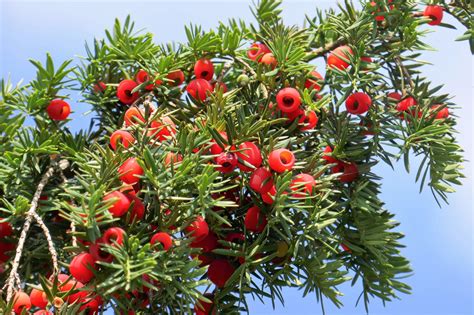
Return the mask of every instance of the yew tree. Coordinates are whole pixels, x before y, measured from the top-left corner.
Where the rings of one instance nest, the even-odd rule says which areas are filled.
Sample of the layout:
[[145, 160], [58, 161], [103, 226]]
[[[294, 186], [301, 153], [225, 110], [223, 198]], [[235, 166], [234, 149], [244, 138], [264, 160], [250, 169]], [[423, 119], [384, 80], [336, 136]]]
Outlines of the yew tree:
[[[339, 286], [347, 281], [362, 288], [360, 299], [367, 309], [370, 299], [389, 301], [411, 290], [402, 279], [411, 273], [409, 261], [400, 254], [402, 236], [390, 212], [379, 197], [382, 178], [372, 171], [377, 163], [392, 165], [401, 159], [409, 172], [411, 157], [421, 157], [415, 178], [442, 204], [460, 181], [463, 158], [455, 137], [456, 118], [452, 116], [453, 102], [422, 74], [420, 53], [430, 48], [423, 40], [424, 34], [444, 26], [443, 15], [451, 14], [468, 28], [460, 40], [468, 40], [472, 47], [472, 14], [468, 1], [362, 1], [356, 5], [347, 0], [334, 9], [308, 16], [304, 27], [284, 25], [281, 18], [280, 1], [262, 0], [251, 9], [256, 21], [231, 20], [207, 31], [196, 25], [185, 27], [186, 43], [156, 44], [151, 33], [136, 32], [130, 18], [114, 24], [104, 37], [86, 46], [85, 57], [56, 64], [48, 53], [45, 64], [31, 59], [37, 77], [28, 83], [15, 85], [8, 80], [1, 80], [0, 115], [0, 271], [2, 314], [101, 314], [112, 310], [117, 314], [230, 314], [251, 312], [247, 298], [283, 304], [285, 287], [299, 288], [302, 295], [341, 306]], [[69, 113], [86, 102], [93, 107], [80, 132], [73, 134], [68, 130]], [[315, 59], [325, 62], [324, 78], [314, 64]], [[79, 90], [82, 100], [72, 102], [69, 96]]]

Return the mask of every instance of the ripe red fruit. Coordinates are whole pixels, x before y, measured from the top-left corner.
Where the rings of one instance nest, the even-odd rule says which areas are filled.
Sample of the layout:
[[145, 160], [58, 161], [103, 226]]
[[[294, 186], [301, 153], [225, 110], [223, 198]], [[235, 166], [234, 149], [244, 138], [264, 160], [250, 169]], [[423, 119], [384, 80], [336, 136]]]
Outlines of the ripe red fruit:
[[223, 93], [226, 93], [228, 90], [228, 88], [226, 84], [222, 82], [216, 82], [212, 84], [212, 87], [214, 92], [218, 90], [218, 89], [222, 89]]
[[401, 100], [402, 96], [400, 93], [396, 92], [391, 92], [387, 94], [387, 97], [392, 100]]
[[303, 173], [295, 176], [290, 185], [290, 189], [294, 192], [293, 196], [297, 198], [302, 198], [312, 194], [313, 188], [316, 184], [314, 177], [308, 174]]
[[133, 136], [128, 132], [123, 130], [115, 130], [110, 137], [110, 144], [114, 152], [117, 148], [117, 142], [120, 142], [121, 144], [124, 148], [128, 148], [135, 140]]
[[257, 233], [261, 233], [264, 229], [267, 224], [267, 220], [266, 217], [257, 206], [250, 207], [247, 211], [244, 221], [245, 228], [249, 231]]
[[214, 74], [214, 67], [213, 63], [209, 60], [205, 58], [202, 58], [195, 63], [194, 69], [194, 73], [197, 79], [204, 79], [208, 81], [211, 80]]
[[47, 296], [46, 295], [44, 291], [33, 288], [29, 295], [30, 299], [32, 305], [37, 307], [40, 308], [44, 308], [47, 306], [48, 302]]
[[202, 240], [198, 242], [195, 242], [195, 241], [191, 243], [191, 247], [196, 248], [201, 248], [204, 253], [212, 252], [211, 251], [218, 247], [218, 239], [216, 235], [216, 234], [211, 231], [210, 231], [206, 237]]
[[277, 65], [277, 61], [275, 57], [272, 53], [267, 53], [263, 55], [259, 62], [268, 66], [272, 69], [274, 69]]
[[93, 270], [96, 270], [96, 261], [93, 256], [89, 253], [84, 252], [79, 254], [73, 258], [70, 264], [69, 269], [72, 276], [78, 280], [83, 283], [88, 283], [91, 279], [95, 277]]
[[124, 120], [126, 124], [126, 126], [130, 126], [146, 122], [143, 112], [139, 109], [135, 107], [130, 107], [125, 113]]
[[14, 295], [13, 300], [14, 301], [13, 308], [15, 314], [21, 314], [24, 310], [28, 310], [31, 308], [31, 304], [30, 297], [25, 292], [19, 291]]
[[333, 50], [329, 55], [327, 59], [327, 66], [330, 68], [338, 68], [339, 70], [343, 70], [349, 67], [349, 65], [350, 59], [353, 54], [353, 53], [352, 49], [348, 46], [344, 45], [346, 46], [341, 46]]
[[339, 162], [337, 165], [332, 168], [332, 173], [342, 173], [342, 175], [340, 175], [339, 180], [344, 183], [348, 183], [353, 181], [357, 178], [359, 174], [357, 165], [355, 163], [351, 162], [352, 163]]
[[136, 82], [139, 84], [141, 84], [150, 81], [150, 77], [147, 71], [143, 70], [139, 70], [136, 75], [135, 78]]
[[129, 223], [139, 220], [143, 219], [145, 212], [145, 207], [143, 203], [139, 198], [134, 195], [133, 195], [128, 194], [127, 197], [129, 199], [130, 203], [133, 203], [132, 210], [131, 208], [130, 218], [128, 222]]
[[209, 232], [209, 228], [207, 223], [202, 216], [198, 216], [195, 221], [191, 223], [188, 227], [185, 228], [186, 233], [188, 233], [190, 237], [194, 238], [193, 242], [199, 242], [203, 240], [208, 234]]
[[160, 118], [160, 119], [152, 121], [150, 127], [149, 136], [153, 136], [160, 141], [164, 141], [175, 135], [177, 131], [176, 130], [176, 126], [172, 119], [168, 116], [164, 116]]
[[46, 109], [49, 117], [53, 120], [55, 120], [59, 121], [67, 119], [70, 113], [70, 105], [66, 102], [63, 100], [59, 99], [55, 99], [50, 102]]
[[252, 166], [248, 166], [243, 163], [239, 163], [239, 167], [242, 171], [247, 172], [252, 171], [260, 166], [262, 162], [262, 159], [260, 150], [255, 143], [251, 142], [245, 142], [238, 146], [239, 152], [236, 153], [237, 157], [241, 160]]
[[[225, 148], [221, 147], [217, 142], [215, 139], [211, 140], [212, 144], [210, 148], [210, 151], [212, 155], [216, 155], [221, 153], [223, 152]], [[220, 136], [227, 141], [228, 139], [226, 132], [219, 132]]]
[[315, 128], [317, 124], [319, 119], [316, 114], [315, 111], [312, 110], [307, 113], [304, 113], [299, 120], [299, 124], [302, 125], [300, 128], [302, 131], [310, 130]]
[[160, 243], [165, 251], [168, 251], [172, 246], [172, 242], [173, 244], [171, 237], [168, 233], [162, 232], [160, 232], [153, 235], [150, 241], [150, 243], [152, 246], [157, 243]]
[[11, 243], [0, 242], [0, 263], [7, 261], [9, 258], [10, 260], [10, 254], [7, 254], [7, 253], [12, 251], [16, 248], [15, 244]]
[[349, 113], [358, 115], [366, 113], [369, 109], [369, 108], [372, 103], [370, 96], [365, 93], [361, 92], [357, 92], [352, 94], [346, 99], [346, 108]]
[[224, 153], [221, 153], [214, 159], [216, 164], [220, 166], [215, 169], [223, 173], [228, 173], [233, 171], [237, 165], [238, 161], [236, 154], [234, 153], [222, 152]]
[[264, 54], [272, 52], [270, 50], [265, 44], [261, 43], [253, 43], [250, 48], [247, 52], [247, 55], [251, 60], [258, 61], [256, 62], [260, 61]]
[[212, 303], [213, 298], [214, 298], [212, 294], [204, 294], [204, 296], [208, 299], [212, 301], [210, 302], [205, 302], [201, 300], [197, 303], [195, 304], [194, 309], [195, 315], [215, 315], [217, 314], [216, 309], [213, 302]]
[[35, 312], [34, 311], [33, 315], [55, 315], [51, 312], [46, 310], [39, 310]]
[[443, 7], [442, 7], [438, 5], [428, 5], [425, 9], [423, 13], [424, 16], [429, 18], [432, 20], [427, 24], [432, 25], [438, 25], [441, 23], [443, 16]]
[[315, 89], [313, 90], [320, 91], [321, 89], [321, 85], [320, 87], [319, 81], [323, 81], [324, 79], [320, 73], [316, 71], [312, 71], [309, 76], [306, 80], [305, 84], [305, 88], [310, 89]]
[[179, 162], [183, 160], [183, 159], [182, 155], [174, 153], [175, 152], [168, 152], [165, 157], [164, 161], [164, 165], [167, 166], [171, 165], [173, 162], [173, 164], [177, 164]]
[[215, 284], [219, 288], [225, 287], [227, 280], [231, 277], [235, 270], [234, 266], [226, 259], [217, 259], [212, 261], [208, 269], [208, 274], [209, 280]]
[[208, 93], [211, 93], [213, 89], [211, 84], [207, 80], [203, 79], [197, 79], [190, 81], [186, 88], [186, 90], [191, 97], [196, 100], [205, 101], [207, 97]]
[[185, 78], [183, 71], [179, 70], [174, 70], [165, 77], [173, 82], [169, 83], [173, 86], [178, 86], [182, 84], [184, 82]]
[[279, 173], [282, 173], [287, 170], [291, 170], [293, 167], [295, 163], [295, 158], [294, 154], [290, 151], [286, 149], [278, 149], [271, 152], [268, 159], [270, 168], [275, 171]]
[[123, 245], [125, 234], [126, 234], [124, 230], [118, 227], [111, 227], [105, 231], [102, 238], [103, 242], [109, 245]]
[[272, 175], [270, 171], [263, 167], [262, 167], [255, 170], [250, 177], [249, 184], [249, 185], [255, 192], [260, 193], [264, 193], [269, 191], [273, 184], [273, 182]]
[[118, 191], [114, 191], [104, 196], [103, 200], [106, 201], [113, 198], [117, 200], [113, 202], [113, 203], [108, 209], [111, 214], [115, 217], [120, 217], [124, 215], [128, 210], [130, 206], [130, 201], [124, 193]]
[[446, 107], [445, 107], [440, 110], [438, 109], [443, 105], [433, 105], [430, 110], [434, 112], [437, 112], [435, 118], [436, 119], [445, 119], [449, 117], [449, 109]]
[[[6, 237], [11, 235], [13, 232], [13, 230], [11, 224], [8, 222], [0, 222], [0, 238]], [[0, 218], [0, 221], [4, 219], [2, 218]]]
[[99, 309], [100, 307], [103, 303], [102, 298], [99, 296], [93, 297], [95, 298], [88, 297], [82, 300], [82, 306], [78, 310], [82, 312], [87, 311], [83, 314], [94, 315], [99, 314]]
[[417, 101], [412, 97], [410, 96], [400, 101], [396, 106], [396, 110], [400, 112], [404, 112], [409, 110], [411, 106], [412, 107], [413, 107], [417, 105]]
[[296, 89], [289, 87], [281, 90], [277, 93], [276, 98], [278, 108], [283, 112], [287, 113], [296, 111], [299, 107], [301, 103], [301, 98], [299, 93]]
[[276, 187], [273, 183], [272, 185], [268, 191], [262, 191], [261, 193], [261, 197], [263, 202], [270, 205], [274, 203], [275, 195], [276, 197]]
[[139, 180], [139, 176], [143, 175], [145, 173], [144, 172], [140, 165], [138, 164], [137, 159], [132, 157], [128, 159], [119, 167], [118, 171], [120, 180], [127, 184], [134, 184], [138, 182]]
[[337, 159], [336, 159], [330, 155], [333, 151], [331, 147], [330, 146], [326, 146], [324, 150], [324, 152], [322, 158], [329, 164], [336, 163], [337, 161]]
[[290, 123], [296, 119], [298, 118], [298, 121], [301, 120], [301, 119], [304, 115], [305, 114], [303, 109], [299, 108], [298, 109], [292, 112], [284, 113], [283, 112], [282, 117], [285, 117], [285, 115], [288, 119], [288, 123]]
[[93, 90], [96, 94], [104, 92], [106, 90], [107, 86], [104, 82], [100, 81], [98, 83], [93, 86]]
[[140, 93], [136, 92], [132, 93], [133, 89], [134, 89], [138, 86], [136, 82], [132, 80], [124, 80], [119, 83], [119, 85], [117, 89], [117, 96], [120, 102], [121, 102], [128, 105], [131, 104], [138, 99]]
[[112, 254], [101, 249], [101, 245], [105, 244], [103, 238], [98, 238], [95, 243], [91, 244], [89, 247], [89, 252], [93, 257], [95, 260], [109, 263], [113, 261], [114, 257]]

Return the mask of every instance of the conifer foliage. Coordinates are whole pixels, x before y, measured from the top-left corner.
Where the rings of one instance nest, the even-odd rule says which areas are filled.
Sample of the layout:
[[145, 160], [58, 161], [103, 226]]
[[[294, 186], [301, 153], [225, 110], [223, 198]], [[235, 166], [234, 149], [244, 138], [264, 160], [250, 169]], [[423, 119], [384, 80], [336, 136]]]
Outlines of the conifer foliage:
[[[283, 303], [283, 287], [294, 287], [311, 296], [340, 305], [338, 285], [348, 281], [362, 286], [361, 300], [367, 308], [371, 298], [390, 301], [411, 288], [401, 280], [411, 272], [408, 260], [400, 254], [402, 234], [396, 230], [398, 224], [379, 198], [381, 178], [371, 171], [378, 162], [391, 165], [401, 159], [410, 171], [410, 157], [422, 156], [416, 178], [441, 204], [461, 181], [462, 150], [454, 139], [456, 121], [448, 95], [440, 94], [421, 73], [420, 51], [430, 48], [422, 40], [426, 30], [444, 26], [443, 14], [450, 13], [468, 25], [464, 1], [429, 3], [395, 0], [340, 4], [338, 10], [317, 11], [314, 17], [307, 17], [305, 29], [282, 24], [280, 1], [262, 0], [252, 8], [256, 24], [233, 19], [208, 32], [193, 24], [185, 28], [187, 43], [156, 45], [150, 33], [136, 32], [130, 18], [115, 24], [105, 37], [86, 46], [86, 56], [76, 63], [71, 59], [57, 66], [48, 53], [45, 64], [31, 59], [38, 72], [34, 81], [14, 86], [8, 81], [1, 81], [0, 116], [0, 252], [2, 293], [0, 307], [7, 314], [97, 314], [112, 309], [118, 314], [233, 314], [249, 310], [247, 298]], [[68, 130], [69, 115], [80, 103], [72, 102], [68, 94], [77, 89], [93, 109], [91, 125], [75, 135]], [[311, 62], [317, 59], [326, 61], [324, 78]], [[34, 125], [24, 123], [29, 116]]]

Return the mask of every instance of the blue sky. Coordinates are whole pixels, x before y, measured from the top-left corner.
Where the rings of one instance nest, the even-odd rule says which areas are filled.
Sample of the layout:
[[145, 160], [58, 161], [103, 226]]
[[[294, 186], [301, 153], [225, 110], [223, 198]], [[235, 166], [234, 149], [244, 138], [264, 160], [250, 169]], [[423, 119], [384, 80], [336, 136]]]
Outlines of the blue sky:
[[[249, 20], [253, 19], [249, 9], [250, 1], [75, 1], [44, 1], [0, 0], [0, 76], [5, 77], [10, 73], [14, 82], [21, 79], [30, 80], [35, 72], [27, 58], [44, 60], [46, 52], [50, 52], [57, 63], [72, 57], [85, 54], [83, 45], [86, 40], [90, 41], [95, 37], [103, 37], [105, 28], [110, 28], [115, 17], [123, 18], [130, 13], [139, 28], [144, 28], [155, 34], [155, 42], [185, 41], [184, 25], [191, 23], [200, 24], [206, 29], [217, 25], [218, 21], [234, 17]], [[413, 287], [413, 293], [385, 306], [375, 301], [370, 308], [370, 314], [415, 315], [473, 314], [473, 207], [472, 166], [469, 161], [465, 166], [467, 178], [456, 194], [450, 195], [450, 205], [438, 208], [428, 189], [419, 195], [419, 186], [414, 181], [414, 174], [406, 174], [403, 165], [399, 164], [394, 171], [383, 165], [377, 166], [377, 172], [385, 178], [383, 182], [382, 198], [401, 224], [399, 230], [406, 234], [404, 254], [411, 260], [415, 274], [406, 281]], [[466, 151], [466, 158], [472, 160], [473, 118], [472, 85], [473, 65], [467, 42], [453, 42], [461, 31], [438, 28], [430, 28], [437, 32], [428, 35], [426, 41], [439, 51], [423, 53], [422, 58], [436, 65], [424, 67], [424, 74], [436, 84], [444, 84], [443, 92], [447, 92], [454, 96], [453, 101], [460, 106], [454, 113], [459, 117], [459, 141]], [[286, 306], [278, 305], [274, 311], [269, 303], [263, 305], [257, 301], [250, 304], [251, 314], [320, 314], [320, 306], [314, 297], [301, 298], [301, 292], [294, 290], [285, 290]], [[335, 1], [287, 1], [283, 5], [286, 24], [303, 24], [305, 14], [313, 15], [317, 6], [321, 8], [335, 7]], [[361, 288], [340, 287], [345, 294], [342, 300], [346, 306], [339, 310], [331, 306], [329, 300], [325, 303], [327, 314], [365, 314], [362, 306], [354, 307]], [[89, 117], [83, 115], [89, 108], [86, 104], [72, 103], [73, 121], [70, 126], [73, 131], [88, 126]], [[465, 31], [449, 17], [445, 19]]]

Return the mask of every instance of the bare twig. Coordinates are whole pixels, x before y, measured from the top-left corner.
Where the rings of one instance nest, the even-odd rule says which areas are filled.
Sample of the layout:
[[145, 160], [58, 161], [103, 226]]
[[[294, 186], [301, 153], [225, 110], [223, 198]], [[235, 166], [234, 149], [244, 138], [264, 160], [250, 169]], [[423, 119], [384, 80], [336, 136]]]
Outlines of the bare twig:
[[324, 46], [313, 50], [307, 53], [305, 60], [308, 61], [315, 59], [324, 55], [330, 51], [342, 45], [347, 44], [346, 40], [344, 39], [339, 39], [337, 40], [329, 43]]
[[[403, 64], [402, 60], [401, 60], [400, 56], [395, 56], [394, 59], [397, 65], [401, 71], [401, 73], [400, 73], [402, 77], [403, 78], [407, 79], [410, 86], [412, 90], [415, 88], [415, 83], [414, 83], [408, 70]], [[404, 93], [405, 95], [405, 90]]]
[[15, 256], [12, 264], [12, 268], [6, 282], [7, 290], [7, 296], [6, 301], [9, 302], [12, 298], [15, 285], [15, 280], [18, 287], [20, 281], [19, 277], [18, 272], [19, 265], [28, 232], [31, 225], [32, 221], [35, 216], [37, 207], [38, 207], [39, 199], [45, 186], [53, 174], [55, 169], [54, 160], [51, 165], [44, 174], [40, 181], [38, 185], [32, 201], [31, 206], [29, 210], [26, 215], [26, 219], [23, 226], [16, 250]]

